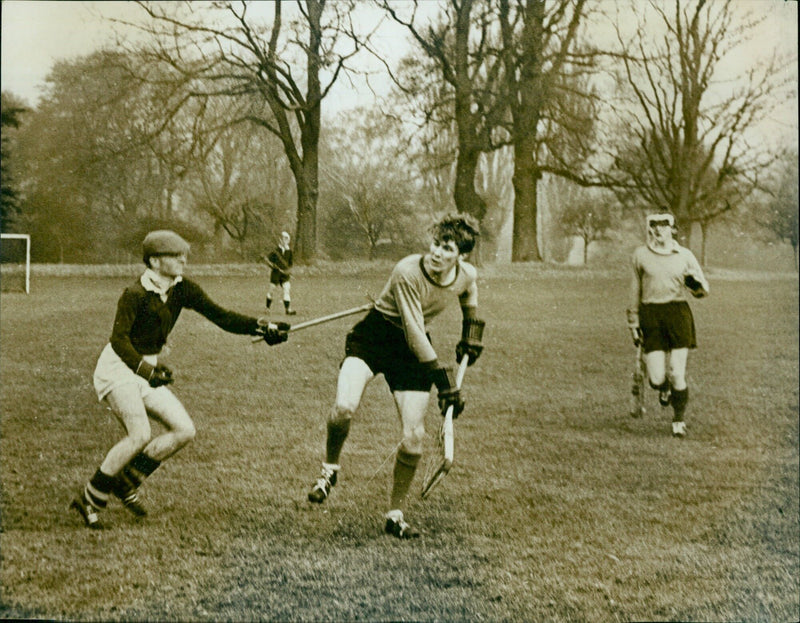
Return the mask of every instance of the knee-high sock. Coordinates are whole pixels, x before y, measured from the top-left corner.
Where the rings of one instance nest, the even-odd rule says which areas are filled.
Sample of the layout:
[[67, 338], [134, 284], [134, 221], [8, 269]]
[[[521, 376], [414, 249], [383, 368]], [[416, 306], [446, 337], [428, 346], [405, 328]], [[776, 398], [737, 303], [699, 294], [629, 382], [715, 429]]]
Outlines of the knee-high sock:
[[151, 458], [143, 452], [140, 452], [124, 466], [118, 475], [118, 482], [123, 483], [130, 489], [135, 489], [139, 487], [145, 479], [153, 473], [161, 464], [161, 462]]
[[345, 441], [349, 433], [351, 419], [343, 419], [328, 421], [327, 428], [326, 455], [326, 462], [332, 464], [338, 464], [340, 455]]
[[397, 452], [393, 475], [393, 485], [391, 493], [390, 504], [390, 509], [402, 509], [406, 497], [415, 473], [420, 458], [419, 454], [408, 453], [401, 445]]
[[102, 509], [106, 507], [110, 493], [114, 485], [114, 477], [108, 475], [98, 469], [84, 488], [84, 498], [94, 507], [98, 509]]
[[688, 387], [681, 390], [672, 389], [672, 401], [671, 401], [674, 413], [673, 417], [673, 421], [683, 421], [686, 408], [688, 401]]

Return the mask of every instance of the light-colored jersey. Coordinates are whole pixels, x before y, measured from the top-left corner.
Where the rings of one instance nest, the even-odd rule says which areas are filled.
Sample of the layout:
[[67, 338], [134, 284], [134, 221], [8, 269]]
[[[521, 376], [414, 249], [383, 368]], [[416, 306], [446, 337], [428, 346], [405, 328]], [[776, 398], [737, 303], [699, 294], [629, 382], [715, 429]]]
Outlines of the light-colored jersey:
[[640, 304], [663, 303], [687, 300], [687, 291], [684, 281], [685, 275], [690, 274], [701, 283], [706, 294], [709, 290], [709, 285], [697, 260], [691, 251], [673, 241], [673, 246], [670, 252], [663, 254], [655, 252], [645, 245], [638, 247], [634, 252], [632, 258], [633, 273], [631, 283], [629, 304], [628, 308], [629, 314], [637, 312]]
[[462, 307], [477, 307], [477, 272], [474, 266], [466, 262], [457, 262], [455, 276], [450, 284], [439, 285], [428, 275], [423, 266], [423, 256], [415, 253], [399, 261], [395, 266], [389, 279], [375, 303], [375, 309], [396, 326], [403, 328], [409, 347], [421, 362], [430, 362], [437, 358], [436, 353], [426, 336], [426, 325], [446, 308], [449, 303], [458, 298]]

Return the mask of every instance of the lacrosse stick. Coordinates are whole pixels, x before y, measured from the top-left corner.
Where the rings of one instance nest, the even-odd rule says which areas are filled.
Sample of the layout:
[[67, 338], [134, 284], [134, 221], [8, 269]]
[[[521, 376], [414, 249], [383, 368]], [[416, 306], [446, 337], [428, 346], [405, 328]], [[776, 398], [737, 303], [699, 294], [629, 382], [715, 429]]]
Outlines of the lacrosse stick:
[[[454, 443], [453, 408], [451, 404], [446, 411], [437, 440], [437, 455], [442, 457], [441, 462], [432, 474], [425, 477], [421, 494], [422, 499], [426, 499], [432, 490], [444, 477], [449, 471], [452, 465], [454, 457]], [[459, 365], [456, 378], [456, 387], [460, 389], [469, 360], [469, 356], [464, 354]]]
[[[360, 306], [345, 310], [307, 321], [290, 326], [289, 332], [295, 332], [309, 327], [318, 325], [344, 317], [367, 311], [373, 308], [374, 304], [375, 303], [371, 302]], [[255, 343], [263, 340], [263, 337], [254, 337], [251, 342]]]
[[641, 342], [637, 344], [635, 366], [632, 378], [633, 381], [631, 391], [630, 416], [636, 418], [642, 417], [645, 411], [644, 404], [644, 400], [645, 390], [644, 386], [645, 374], [645, 367]]

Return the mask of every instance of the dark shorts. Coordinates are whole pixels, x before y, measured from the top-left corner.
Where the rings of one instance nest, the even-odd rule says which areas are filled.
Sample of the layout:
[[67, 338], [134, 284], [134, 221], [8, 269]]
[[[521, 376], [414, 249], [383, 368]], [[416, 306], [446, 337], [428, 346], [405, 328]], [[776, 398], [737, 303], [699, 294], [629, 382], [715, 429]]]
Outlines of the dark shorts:
[[683, 348], [695, 349], [696, 345], [695, 327], [692, 312], [686, 301], [658, 304], [642, 304], [639, 309], [639, 320], [644, 340], [643, 346], [645, 353], [656, 351], [668, 351]]
[[270, 277], [270, 283], [280, 286], [289, 281], [289, 277], [278, 271], [272, 269]]
[[392, 324], [379, 312], [373, 309], [360, 321], [352, 329], [346, 336], [345, 355], [349, 357], [356, 357], [363, 360], [374, 374], [383, 374], [391, 391], [430, 391], [432, 383], [429, 373], [410, 349], [406, 340], [404, 330]]

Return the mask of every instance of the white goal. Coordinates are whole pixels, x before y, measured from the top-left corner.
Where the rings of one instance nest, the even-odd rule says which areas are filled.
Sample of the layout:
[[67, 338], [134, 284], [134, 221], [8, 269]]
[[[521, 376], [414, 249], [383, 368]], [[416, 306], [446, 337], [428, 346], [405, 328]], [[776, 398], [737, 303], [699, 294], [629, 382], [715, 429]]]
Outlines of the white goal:
[[17, 290], [24, 289], [25, 294], [30, 292], [30, 234], [19, 234], [1, 233], [0, 238], [0, 279], [3, 291]]

